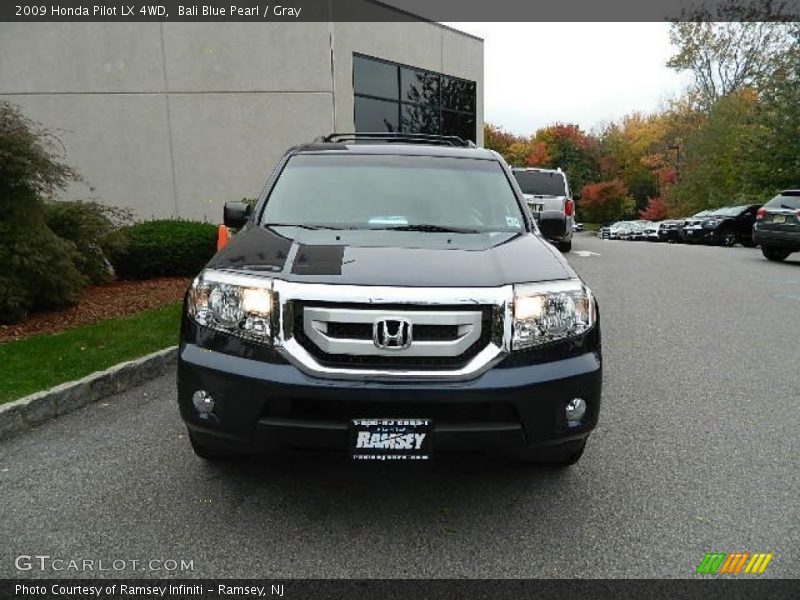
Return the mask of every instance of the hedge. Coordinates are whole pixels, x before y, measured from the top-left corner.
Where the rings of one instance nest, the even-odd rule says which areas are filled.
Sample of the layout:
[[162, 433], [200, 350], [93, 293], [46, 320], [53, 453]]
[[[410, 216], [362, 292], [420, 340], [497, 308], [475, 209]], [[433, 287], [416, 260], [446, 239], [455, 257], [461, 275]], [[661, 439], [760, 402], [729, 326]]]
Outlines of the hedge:
[[123, 278], [140, 279], [162, 276], [195, 276], [216, 252], [216, 226], [212, 224], [181, 220], [153, 220], [125, 227], [121, 231], [127, 239], [126, 249], [112, 254], [111, 261], [118, 276]]

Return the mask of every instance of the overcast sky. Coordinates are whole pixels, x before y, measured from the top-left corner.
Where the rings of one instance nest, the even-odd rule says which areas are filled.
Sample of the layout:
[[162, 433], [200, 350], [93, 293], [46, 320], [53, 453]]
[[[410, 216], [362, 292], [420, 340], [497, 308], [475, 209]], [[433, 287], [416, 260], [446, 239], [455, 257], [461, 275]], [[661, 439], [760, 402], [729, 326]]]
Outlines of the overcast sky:
[[445, 23], [450, 26], [483, 38], [485, 67], [484, 119], [516, 134], [528, 134], [543, 126], [556, 122], [577, 123], [587, 131], [634, 111], [648, 112], [656, 110], [685, 87], [687, 76], [666, 67], [665, 63], [674, 52], [669, 40], [669, 23]]

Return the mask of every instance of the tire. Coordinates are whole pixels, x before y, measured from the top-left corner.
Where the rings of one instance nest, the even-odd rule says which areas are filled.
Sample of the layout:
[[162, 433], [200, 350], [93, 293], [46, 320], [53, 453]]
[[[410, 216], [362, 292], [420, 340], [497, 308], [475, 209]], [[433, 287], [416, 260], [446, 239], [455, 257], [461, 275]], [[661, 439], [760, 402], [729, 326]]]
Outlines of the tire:
[[777, 262], [781, 262], [787, 258], [791, 252], [787, 250], [783, 249], [765, 246], [762, 245], [761, 250], [763, 255], [767, 260]]
[[241, 454], [218, 445], [210, 443], [200, 438], [190, 430], [188, 434], [193, 451], [196, 455], [208, 461], [220, 461], [229, 460], [240, 457]]
[[576, 464], [582, 456], [586, 447], [587, 439], [585, 438], [577, 442], [570, 442], [551, 447], [527, 451], [521, 458], [521, 462], [559, 468], [564, 468]]
[[572, 242], [571, 240], [567, 242], [558, 242], [557, 247], [560, 252], [565, 253], [570, 252], [572, 247]]
[[726, 247], [732, 247], [736, 245], [737, 239], [735, 232], [729, 231], [723, 233], [723, 237], [721, 241], [721, 244]]

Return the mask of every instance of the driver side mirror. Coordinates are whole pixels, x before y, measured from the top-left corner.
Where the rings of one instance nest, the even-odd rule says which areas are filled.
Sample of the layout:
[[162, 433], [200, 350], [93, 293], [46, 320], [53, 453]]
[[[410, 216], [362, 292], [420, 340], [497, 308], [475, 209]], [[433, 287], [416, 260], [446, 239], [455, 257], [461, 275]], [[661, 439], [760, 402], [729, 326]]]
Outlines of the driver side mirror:
[[226, 227], [234, 229], [241, 229], [247, 222], [252, 211], [251, 205], [245, 202], [237, 201], [231, 201], [224, 204], [224, 216], [223, 221]]

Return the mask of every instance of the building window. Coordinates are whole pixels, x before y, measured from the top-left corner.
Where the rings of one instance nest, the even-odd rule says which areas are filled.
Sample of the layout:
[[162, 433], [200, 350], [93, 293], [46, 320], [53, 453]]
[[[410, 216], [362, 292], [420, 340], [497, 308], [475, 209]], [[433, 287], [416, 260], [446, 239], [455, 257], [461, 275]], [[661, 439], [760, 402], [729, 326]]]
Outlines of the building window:
[[400, 132], [455, 135], [476, 142], [476, 82], [355, 54], [353, 60], [354, 115], [356, 132]]

